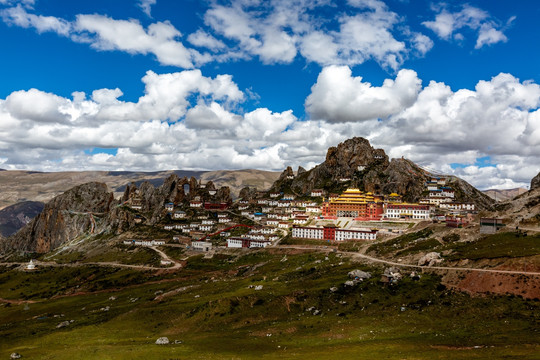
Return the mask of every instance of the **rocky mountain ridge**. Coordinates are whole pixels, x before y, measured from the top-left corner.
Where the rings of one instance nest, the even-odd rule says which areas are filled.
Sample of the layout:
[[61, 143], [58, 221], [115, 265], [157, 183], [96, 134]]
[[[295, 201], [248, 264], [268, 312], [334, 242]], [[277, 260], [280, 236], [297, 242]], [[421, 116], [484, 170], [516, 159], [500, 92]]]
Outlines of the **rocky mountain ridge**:
[[[165, 181], [162, 186], [156, 188], [148, 182], [144, 182], [139, 187], [134, 184], [128, 186], [120, 200], [116, 200], [113, 194], [104, 183], [92, 182], [77, 186], [56, 197], [45, 205], [43, 211], [26, 226], [14, 235], [3, 240], [0, 244], [0, 252], [5, 254], [14, 251], [45, 253], [82, 236], [102, 234], [120, 234], [131, 229], [140, 221], [144, 225], [156, 225], [167, 213], [163, 206], [171, 202], [178, 205], [186, 205], [192, 200], [198, 198], [208, 201], [219, 202], [231, 202], [230, 188], [226, 187], [216, 188], [211, 181], [203, 185], [194, 178], [181, 178], [172, 173]], [[142, 205], [139, 215], [130, 209], [129, 203], [136, 200]]]
[[540, 188], [540, 173], [538, 173], [531, 181], [530, 190], [534, 190], [535, 189]]
[[[322, 189], [330, 193], [339, 193], [350, 187], [358, 188], [362, 191], [385, 194], [396, 193], [402, 195], [404, 200], [410, 202], [417, 202], [425, 193], [425, 183], [434, 175], [421, 168], [411, 161], [405, 158], [389, 159], [384, 150], [373, 148], [367, 139], [355, 137], [328, 149], [325, 161], [308, 171], [299, 172], [295, 175], [291, 167], [283, 171], [279, 178], [271, 187], [270, 192], [291, 192], [300, 196], [308, 194], [314, 189]], [[491, 209], [494, 203], [492, 199], [479, 191], [465, 181], [451, 175], [447, 179], [448, 185], [455, 189], [456, 201], [467, 202], [472, 202], [480, 209]]]
[[41, 172], [16, 170], [0, 171], [0, 209], [25, 201], [38, 201], [44, 203], [76, 186], [90, 182], [98, 182], [105, 183], [117, 198], [122, 195], [127, 185], [133, 182], [138, 186], [146, 181], [157, 187], [161, 186], [166, 178], [173, 174], [181, 177], [196, 178], [204, 183], [211, 181], [218, 187], [228, 186], [233, 197], [237, 197], [241, 189], [246, 186], [268, 189], [279, 176], [279, 172], [248, 169], [246, 170], [191, 171], [176, 170], [151, 172], [121, 171]]

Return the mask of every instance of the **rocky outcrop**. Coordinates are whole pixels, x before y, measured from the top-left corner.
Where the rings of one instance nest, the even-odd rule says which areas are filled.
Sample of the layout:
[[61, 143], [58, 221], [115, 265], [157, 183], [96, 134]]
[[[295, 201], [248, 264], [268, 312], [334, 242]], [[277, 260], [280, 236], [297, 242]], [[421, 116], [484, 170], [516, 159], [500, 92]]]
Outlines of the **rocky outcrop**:
[[348, 274], [349, 277], [353, 279], [364, 280], [371, 278], [371, 274], [368, 272], [363, 271], [358, 269], [351, 271]]
[[[419, 167], [411, 161], [403, 158], [394, 159], [390, 161], [384, 150], [373, 148], [367, 139], [355, 137], [328, 149], [325, 161], [312, 169], [304, 172], [300, 171], [294, 176], [292, 169], [288, 167], [270, 189], [271, 192], [293, 193], [300, 196], [309, 194], [313, 189], [323, 189], [330, 193], [339, 193], [350, 187], [357, 188], [363, 191], [382, 194], [396, 193], [401, 195], [406, 202], [417, 202], [426, 195], [425, 183], [430, 179], [431, 174]], [[492, 208], [494, 201], [461, 179], [454, 178], [450, 186], [454, 187], [457, 195], [457, 201], [468, 202], [474, 202], [478, 209], [483, 210]]]
[[495, 200], [480, 191], [465, 181], [459, 178], [451, 176], [447, 180], [447, 185], [454, 189], [455, 193], [455, 201], [460, 202], [470, 202], [474, 203], [478, 210], [492, 210], [495, 204]]
[[155, 342], [155, 344], [160, 345], [166, 345], [170, 343], [170, 340], [166, 337], [162, 337], [158, 338]]
[[[166, 178], [161, 187], [156, 188], [148, 182], [143, 182], [138, 189], [134, 183], [127, 186], [122, 199], [123, 203], [129, 204], [136, 200], [140, 204], [142, 208], [139, 212], [145, 215], [145, 223], [148, 225], [154, 225], [161, 220], [166, 213], [164, 211], [164, 205], [168, 203], [172, 203], [176, 206], [188, 206], [190, 201], [197, 199], [204, 202], [212, 202], [219, 203], [224, 202], [228, 203], [232, 201], [230, 189], [227, 187], [216, 188], [212, 181], [209, 181], [205, 184], [200, 183], [194, 177], [188, 178], [186, 177], [180, 178], [175, 173]], [[119, 226], [125, 223], [120, 217], [118, 224]]]
[[534, 190], [535, 189], [540, 188], [540, 174], [539, 172], [531, 181], [530, 190]]
[[[196, 199], [206, 202], [231, 202], [231, 194], [228, 187], [216, 188], [212, 181], [202, 185], [194, 178], [180, 178], [173, 173], [164, 182], [162, 186], [156, 188], [149, 182], [144, 182], [138, 187], [134, 184], [128, 185], [119, 201], [115, 200], [113, 193], [108, 191], [107, 186], [103, 183], [92, 182], [78, 186], [56, 197], [45, 205], [42, 213], [15, 235], [0, 241], [0, 252], [5, 254], [12, 251], [16, 251], [46, 253], [70, 241], [86, 235], [109, 234], [120, 234], [133, 228], [139, 223], [146, 225], [154, 225], [161, 221], [168, 213], [165, 209], [165, 204], [172, 203], [178, 206], [189, 206], [189, 201]], [[133, 210], [135, 204], [138, 205], [137, 212]]]
[[251, 200], [256, 198], [258, 192], [256, 188], [250, 187], [245, 187], [241, 189], [239, 194], [239, 198], [243, 200]]
[[432, 266], [440, 264], [442, 261], [440, 254], [441, 253], [435, 252], [430, 252], [421, 257], [418, 261], [418, 265], [421, 266]]
[[82, 233], [96, 231], [97, 224], [94, 215], [102, 216], [108, 213], [112, 205], [115, 205], [113, 194], [109, 192], [105, 184], [92, 182], [78, 186], [56, 197], [44, 206], [43, 211], [19, 232], [2, 243], [3, 250], [12, 249], [33, 252], [45, 253], [78, 236]]
[[[425, 189], [425, 183], [427, 179], [426, 173], [411, 161], [406, 159], [401, 158], [399, 159], [392, 159], [388, 167], [383, 172], [383, 177], [378, 179], [383, 180], [380, 184], [381, 192], [385, 194], [397, 193], [402, 195], [405, 201], [414, 202], [418, 201], [421, 197]], [[370, 191], [375, 191], [375, 189], [370, 189]]]
[[[308, 194], [311, 190], [320, 188], [332, 192], [340, 191], [351, 185], [356, 187], [365, 188], [364, 179], [377, 179], [384, 169], [388, 168], [389, 160], [383, 149], [376, 149], [371, 146], [367, 139], [356, 137], [339, 144], [337, 147], [332, 147], [328, 149], [325, 161], [321, 164], [308, 171], [298, 173], [292, 180], [290, 175], [294, 176], [292, 169], [290, 167], [286, 169], [272, 187], [270, 191], [288, 192], [287, 190], [297, 194]], [[380, 183], [378, 180], [374, 184], [369, 183], [365, 185], [379, 191]], [[350, 181], [343, 181], [346, 179], [350, 179]]]

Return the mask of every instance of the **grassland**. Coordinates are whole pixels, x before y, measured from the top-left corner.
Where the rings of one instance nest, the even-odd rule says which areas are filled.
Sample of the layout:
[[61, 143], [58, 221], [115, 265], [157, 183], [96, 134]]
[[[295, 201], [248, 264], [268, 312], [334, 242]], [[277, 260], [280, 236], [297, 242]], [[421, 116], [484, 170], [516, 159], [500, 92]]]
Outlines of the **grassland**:
[[[372, 245], [368, 248], [368, 252], [373, 252], [380, 255], [387, 255], [393, 252], [398, 251], [403, 252], [408, 249], [412, 246], [417, 246], [419, 242], [422, 242], [430, 239], [433, 234], [433, 230], [427, 228], [419, 231], [406, 234], [387, 241], [382, 242]], [[423, 251], [425, 247], [421, 246]]]
[[[397, 285], [389, 286], [378, 282], [383, 269], [354, 264], [336, 254], [296, 253], [279, 250], [262, 250], [215, 256], [211, 260], [198, 256], [190, 258], [182, 271], [159, 273], [94, 267], [43, 268], [33, 273], [26, 273], [14, 268], [0, 268], [0, 295], [13, 303], [0, 303], [0, 357], [7, 358], [12, 351], [31, 359], [287, 359], [432, 359], [508, 358], [535, 359], [540, 349], [539, 339], [540, 303], [513, 297], [473, 297], [446, 289], [435, 275], [423, 274], [418, 281], [406, 276]], [[352, 287], [344, 285], [349, 271], [357, 268], [368, 271], [374, 276]], [[154, 340], [164, 335], [177, 344], [156, 345]], [[68, 326], [57, 328], [59, 323], [72, 320]]]
[[457, 260], [468, 259], [473, 260], [503, 258], [512, 258], [528, 256], [532, 256], [540, 254], [540, 234], [525, 236], [521, 233], [513, 232], [504, 232], [488, 235], [480, 235], [475, 239], [468, 241], [460, 241], [459, 235], [455, 234], [451, 234], [444, 236], [439, 240], [432, 229], [427, 228], [420, 231], [406, 234], [387, 241], [380, 242], [370, 246], [366, 251], [383, 256], [403, 256], [422, 252], [423, 253], [432, 251], [445, 252], [449, 255], [444, 257], [449, 260]]
[[521, 236], [517, 233], [511, 232], [503, 232], [484, 236], [475, 241], [456, 244], [452, 246], [453, 252], [450, 257], [452, 259], [488, 259], [506, 257], [515, 257], [530, 256], [540, 254], [540, 234], [529, 236]]

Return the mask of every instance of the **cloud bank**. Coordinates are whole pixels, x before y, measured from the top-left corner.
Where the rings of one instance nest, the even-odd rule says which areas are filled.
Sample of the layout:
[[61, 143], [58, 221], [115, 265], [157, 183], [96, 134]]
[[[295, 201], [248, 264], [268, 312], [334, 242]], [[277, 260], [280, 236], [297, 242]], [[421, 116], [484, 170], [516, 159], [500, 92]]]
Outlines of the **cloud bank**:
[[[540, 137], [540, 85], [502, 73], [489, 80], [479, 81], [474, 90], [461, 89], [454, 92], [447, 84], [432, 81], [423, 88], [415, 71], [405, 69], [377, 86], [365, 82], [346, 66], [329, 66], [322, 70], [305, 103], [310, 120], [299, 120], [291, 110], [279, 113], [266, 108], [259, 108], [249, 112], [242, 112], [239, 105], [247, 98], [229, 75], [206, 77], [198, 70], [159, 74], [150, 71], [141, 79], [145, 86], [144, 94], [135, 102], [122, 101], [122, 89], [97, 89], [88, 95], [77, 91], [67, 98], [35, 89], [14, 92], [0, 101], [0, 167], [11, 169], [26, 168], [52, 171], [72, 169], [141, 170], [174, 169], [227, 169], [250, 168], [281, 170], [288, 165], [310, 167], [323, 161], [327, 148], [353, 136], [367, 137], [376, 146], [384, 148], [392, 157], [405, 156], [428, 168], [458, 175], [483, 188], [525, 185], [539, 171]], [[479, 159], [487, 157], [496, 165], [481, 163]]]

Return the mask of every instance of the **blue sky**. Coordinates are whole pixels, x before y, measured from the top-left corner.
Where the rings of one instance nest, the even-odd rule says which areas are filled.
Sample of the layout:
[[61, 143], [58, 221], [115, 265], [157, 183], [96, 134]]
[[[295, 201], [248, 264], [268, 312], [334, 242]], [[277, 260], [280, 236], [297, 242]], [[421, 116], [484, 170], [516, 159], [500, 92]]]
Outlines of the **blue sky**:
[[363, 136], [395, 158], [404, 156], [428, 168], [461, 176], [480, 188], [525, 186], [540, 169], [540, 69], [537, 65], [540, 52], [538, 19], [540, 8], [535, 1], [452, 1], [396, 0], [288, 1], [284, 0], [182, 1], [158, 0], [122, 1], [0, 0], [0, 34], [3, 46], [0, 71], [0, 168], [54, 171], [77, 170], [237, 169], [244, 168], [280, 170], [289, 165], [309, 168], [323, 161], [327, 148], [353, 136]]

